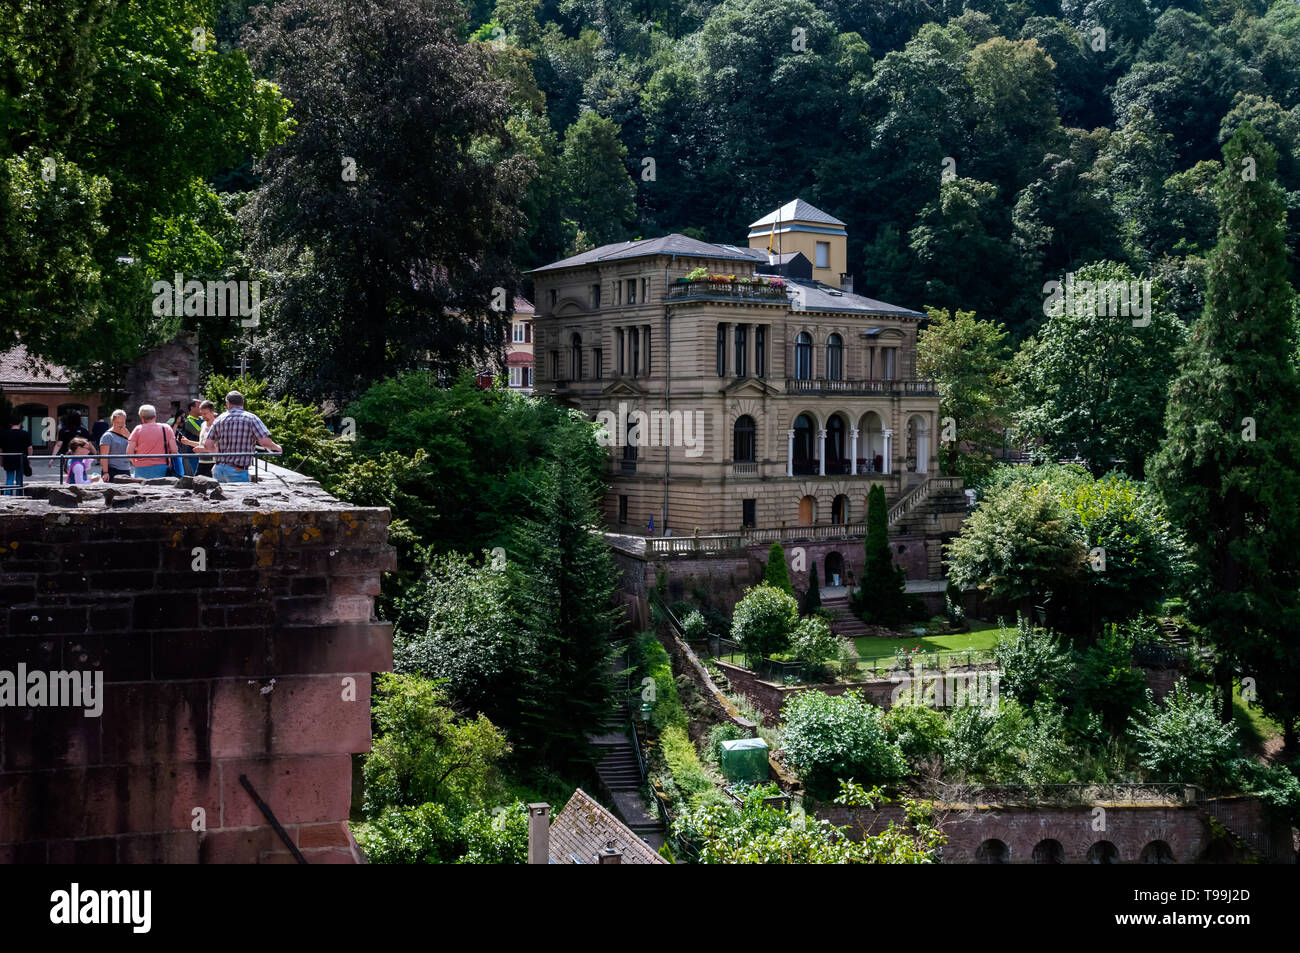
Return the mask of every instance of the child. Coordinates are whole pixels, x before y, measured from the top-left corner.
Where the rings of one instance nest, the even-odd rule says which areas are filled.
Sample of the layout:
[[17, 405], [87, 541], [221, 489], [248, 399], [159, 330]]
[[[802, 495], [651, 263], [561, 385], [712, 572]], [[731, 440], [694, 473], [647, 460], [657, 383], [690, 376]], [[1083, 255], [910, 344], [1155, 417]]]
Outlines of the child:
[[91, 472], [96, 462], [91, 459], [93, 448], [89, 441], [84, 438], [78, 437], [73, 439], [69, 445], [69, 449], [76, 458], [69, 462], [68, 471], [68, 482], [76, 484], [86, 484], [98, 479], [98, 475]]

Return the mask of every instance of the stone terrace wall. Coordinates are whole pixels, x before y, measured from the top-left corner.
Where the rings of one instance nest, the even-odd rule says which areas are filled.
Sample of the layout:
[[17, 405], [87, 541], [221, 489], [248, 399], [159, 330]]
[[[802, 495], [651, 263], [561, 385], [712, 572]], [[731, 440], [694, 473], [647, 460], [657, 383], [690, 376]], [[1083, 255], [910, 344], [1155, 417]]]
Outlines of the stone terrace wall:
[[300, 477], [281, 471], [270, 481], [233, 487], [199, 479], [163, 480], [136, 487], [40, 488], [50, 499], [0, 499], [0, 670], [86, 670], [103, 673], [103, 715], [86, 718], [82, 708], [0, 707], [0, 862], [293, 862], [293, 858], [240, 783], [245, 774], [310, 863], [350, 863], [362, 860], [347, 826], [351, 798], [352, 754], [370, 750], [370, 673], [392, 668], [391, 627], [372, 618], [381, 575], [395, 566], [395, 551], [387, 543], [388, 510], [347, 507]]
[[[1177, 864], [1204, 862], [1204, 856], [1214, 839], [1205, 809], [1196, 803], [1125, 803], [1096, 805], [1104, 807], [1105, 830], [1095, 830], [1098, 820], [1092, 804], [1073, 806], [935, 806], [940, 828], [949, 838], [943, 850], [944, 864], [975, 864], [978, 848], [985, 840], [998, 839], [1008, 846], [1008, 863], [1032, 863], [1034, 846], [1050, 838], [1061, 843], [1065, 863], [1088, 863], [1088, 850], [1096, 843], [1107, 840], [1117, 848], [1119, 863], [1138, 863], [1144, 847], [1157, 840], [1167, 843]], [[904, 824], [903, 809], [893, 804], [876, 810], [822, 804], [815, 814], [837, 825], [879, 834], [891, 822]], [[1261, 824], [1261, 804], [1253, 797], [1218, 799], [1214, 804], [1216, 814], [1232, 829], [1247, 829]]]

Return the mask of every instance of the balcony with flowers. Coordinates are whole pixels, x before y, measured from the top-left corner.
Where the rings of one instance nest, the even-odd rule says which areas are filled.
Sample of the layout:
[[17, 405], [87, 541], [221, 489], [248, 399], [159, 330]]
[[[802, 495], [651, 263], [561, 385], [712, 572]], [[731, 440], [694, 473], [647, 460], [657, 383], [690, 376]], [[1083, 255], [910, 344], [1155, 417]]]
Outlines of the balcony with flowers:
[[787, 284], [783, 278], [775, 277], [734, 275], [709, 273], [704, 268], [697, 268], [675, 282], [669, 289], [668, 298], [673, 299], [702, 298], [745, 299], [788, 303]]

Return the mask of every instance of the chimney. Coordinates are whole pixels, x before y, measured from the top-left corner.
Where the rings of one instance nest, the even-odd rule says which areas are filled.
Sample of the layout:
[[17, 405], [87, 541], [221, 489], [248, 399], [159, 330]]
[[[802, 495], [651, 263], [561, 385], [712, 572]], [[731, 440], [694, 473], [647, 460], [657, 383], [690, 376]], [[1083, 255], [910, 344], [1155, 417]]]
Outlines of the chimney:
[[545, 803], [532, 803], [528, 805], [529, 817], [528, 848], [528, 864], [549, 864], [549, 825], [550, 805]]
[[840, 285], [841, 291], [848, 293], [853, 293], [854, 287], [854, 282], [853, 275], [844, 273], [841, 273], [840, 278]]
[[617, 850], [613, 841], [609, 841], [607, 845], [600, 853], [597, 859], [599, 864], [621, 864], [621, 852]]

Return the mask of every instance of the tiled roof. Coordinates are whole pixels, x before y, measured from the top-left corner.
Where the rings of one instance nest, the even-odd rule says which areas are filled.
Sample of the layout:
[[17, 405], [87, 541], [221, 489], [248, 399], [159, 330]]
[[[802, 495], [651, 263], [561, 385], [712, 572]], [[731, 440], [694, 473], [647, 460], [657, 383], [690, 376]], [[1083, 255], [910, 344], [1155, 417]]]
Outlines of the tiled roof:
[[845, 223], [798, 198], [792, 201], [752, 223], [748, 228], [752, 229], [779, 224], [783, 225], [796, 220], [840, 226], [845, 226]]
[[69, 374], [65, 369], [30, 357], [24, 346], [19, 345], [10, 350], [0, 353], [0, 387], [39, 386], [58, 388], [67, 387]]
[[798, 300], [796, 289], [802, 290], [803, 310], [829, 311], [918, 317], [925, 317], [923, 313], [853, 293], [840, 291], [820, 283], [787, 278], [787, 291], [793, 302]]
[[598, 864], [598, 856], [610, 844], [621, 853], [621, 864], [663, 864], [667, 862], [608, 811], [579, 788], [564, 807], [552, 820], [549, 833], [548, 851], [551, 862], [558, 864]]
[[766, 252], [762, 250], [704, 242], [678, 233], [674, 233], [659, 238], [608, 244], [535, 269], [533, 273], [592, 264], [600, 262], [661, 255], [677, 255], [702, 258], [766, 261]]

